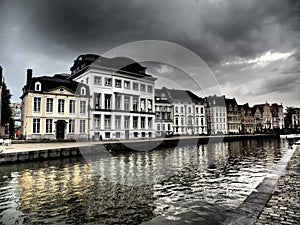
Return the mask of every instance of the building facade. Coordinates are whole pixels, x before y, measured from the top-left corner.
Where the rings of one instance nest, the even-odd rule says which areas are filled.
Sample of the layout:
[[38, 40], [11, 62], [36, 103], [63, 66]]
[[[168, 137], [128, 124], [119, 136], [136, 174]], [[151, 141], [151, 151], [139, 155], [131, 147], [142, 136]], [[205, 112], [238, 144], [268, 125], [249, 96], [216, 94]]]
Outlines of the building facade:
[[[194, 94], [193, 92], [186, 90], [170, 89], [163, 87], [160, 91], [167, 97], [173, 106], [173, 135], [196, 135], [207, 134], [207, 126], [205, 114], [205, 101], [201, 98]], [[156, 125], [159, 127], [159, 124]]]
[[248, 103], [247, 103], [243, 105], [240, 105], [241, 121], [241, 133], [245, 134], [254, 133], [255, 129], [254, 118], [253, 111], [250, 107]]
[[226, 98], [225, 100], [227, 113], [227, 119], [228, 133], [231, 134], [237, 134], [241, 132], [241, 114], [237, 103], [235, 98], [231, 99]]
[[92, 98], [90, 106], [91, 114], [90, 139], [99, 140], [124, 139], [145, 138], [150, 138], [155, 137], [155, 130], [154, 123], [155, 119], [154, 104], [154, 87], [156, 78], [146, 74], [146, 68], [133, 60], [123, 57], [107, 58], [96, 55], [89, 54], [85, 55], [81, 55], [75, 60], [71, 70], [71, 74], [68, 79], [89, 85]]
[[21, 106], [21, 123], [20, 136], [26, 139], [79, 139], [88, 139], [89, 123], [89, 112], [88, 107], [90, 99], [89, 88], [88, 86], [71, 80], [67, 80], [65, 75], [55, 75], [52, 77], [47, 76], [39, 77], [32, 77], [32, 71], [30, 68], [27, 72], [27, 80], [26, 84], [23, 88], [23, 94], [21, 97], [22, 101]]
[[206, 113], [207, 119], [208, 133], [211, 134], [226, 134], [228, 133], [227, 120], [227, 110], [225, 100], [225, 96], [219, 96], [213, 95], [215, 96], [210, 96], [206, 98], [207, 100], [207, 104]]
[[169, 95], [164, 91], [161, 89], [155, 89], [155, 116], [156, 132], [156, 136], [166, 136], [171, 135], [173, 134], [173, 130], [174, 108], [172, 102]]

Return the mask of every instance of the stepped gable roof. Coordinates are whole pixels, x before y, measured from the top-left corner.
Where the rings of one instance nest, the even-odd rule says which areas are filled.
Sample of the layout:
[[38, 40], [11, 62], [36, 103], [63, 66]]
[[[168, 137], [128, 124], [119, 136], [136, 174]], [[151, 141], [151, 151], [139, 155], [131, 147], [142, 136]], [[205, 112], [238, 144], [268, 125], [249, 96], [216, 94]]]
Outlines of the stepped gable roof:
[[168, 95], [174, 102], [174, 100], [181, 101], [192, 101], [196, 103], [203, 103], [203, 99], [198, 96], [192, 92], [188, 90], [170, 89], [163, 87], [162, 90], [168, 93]]
[[125, 57], [118, 57], [108, 58], [93, 54], [87, 54], [85, 55], [81, 55], [74, 60], [74, 64], [73, 65], [70, 69], [71, 70], [71, 74], [68, 79], [73, 79], [88, 70], [92, 66], [96, 67], [100, 67], [103, 69], [110, 70], [114, 70], [114, 72], [116, 72], [133, 76], [157, 80], [150, 75], [145, 73], [145, 72], [147, 68], [143, 66], [137, 62], [129, 58]]
[[217, 106], [226, 107], [225, 98], [224, 94], [223, 96], [219, 96], [213, 95], [215, 96], [210, 96], [206, 97], [206, 99], [209, 105], [207, 106], [212, 107]]
[[[57, 74], [53, 76], [47, 76], [35, 77], [31, 78], [29, 82], [24, 88], [24, 94], [28, 92], [28, 91], [39, 92], [47, 92], [57, 88], [63, 87], [72, 92], [75, 94], [81, 87], [86, 87], [86, 96], [89, 96], [89, 87], [86, 85], [72, 80], [68, 80], [64, 74]], [[35, 85], [38, 81], [41, 85], [41, 91], [36, 91], [35, 89]]]
[[273, 103], [270, 107], [271, 108], [271, 112], [273, 117], [277, 117], [278, 115], [279, 107], [277, 103]]

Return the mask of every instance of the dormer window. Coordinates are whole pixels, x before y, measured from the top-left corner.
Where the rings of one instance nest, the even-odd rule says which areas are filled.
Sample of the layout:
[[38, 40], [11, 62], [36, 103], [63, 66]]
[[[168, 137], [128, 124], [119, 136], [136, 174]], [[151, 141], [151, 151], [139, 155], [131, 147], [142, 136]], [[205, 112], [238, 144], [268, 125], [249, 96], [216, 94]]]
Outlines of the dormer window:
[[81, 95], [86, 95], [86, 89], [87, 88], [83, 87], [81, 89]]
[[36, 82], [35, 85], [35, 91], [41, 91], [41, 83], [40, 82]]

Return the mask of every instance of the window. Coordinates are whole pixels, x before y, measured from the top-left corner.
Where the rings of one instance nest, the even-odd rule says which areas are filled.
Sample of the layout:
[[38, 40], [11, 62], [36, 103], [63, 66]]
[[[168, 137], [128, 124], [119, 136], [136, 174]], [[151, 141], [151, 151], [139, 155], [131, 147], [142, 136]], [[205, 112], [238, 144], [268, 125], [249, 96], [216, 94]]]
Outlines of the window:
[[157, 130], [160, 131], [160, 124], [157, 124]]
[[112, 84], [112, 78], [105, 78], [105, 86], [110, 86], [111, 88]]
[[115, 129], [120, 129], [121, 127], [121, 116], [115, 116]]
[[133, 111], [138, 111], [138, 98], [137, 97], [133, 97]]
[[116, 138], [120, 138], [120, 132], [116, 132]]
[[188, 116], [188, 125], [192, 126], [191, 125], [193, 124], [193, 117], [192, 116]]
[[95, 109], [101, 109], [101, 93], [94, 93], [94, 103]]
[[85, 114], [86, 112], [86, 101], [80, 101], [80, 112], [81, 114]]
[[33, 119], [33, 133], [35, 134], [40, 133], [40, 119]]
[[202, 111], [204, 110], [202, 106], [201, 109], [201, 114], [205, 113]]
[[46, 112], [48, 113], [52, 113], [53, 111], [53, 99], [51, 98], [47, 98], [46, 101]]
[[191, 108], [192, 107], [188, 107], [188, 113], [192, 113]]
[[118, 79], [116, 79], [115, 82], [115, 87], [117, 88], [121, 88], [122, 86], [122, 81]]
[[94, 129], [100, 129], [101, 120], [101, 116], [99, 115], [95, 115], [94, 118]]
[[181, 125], [184, 125], [184, 118], [181, 118]]
[[39, 97], [34, 97], [34, 112], [40, 112], [41, 110], [41, 98]]
[[165, 124], [162, 124], [162, 130], [165, 131]]
[[185, 108], [181, 107], [181, 113], [184, 113], [184, 109]]
[[109, 115], [105, 115], [105, 129], [111, 129], [111, 116]]
[[53, 121], [52, 119], [46, 119], [46, 133], [52, 133]]
[[138, 83], [134, 82], [133, 83], [133, 90], [139, 91], [137, 90], [139, 90], [139, 86]]
[[153, 91], [153, 89], [151, 85], [148, 85], [147, 88], [148, 93], [152, 93]]
[[87, 88], [83, 87], [81, 89], [81, 95], [86, 95], [86, 89]]
[[70, 100], [69, 105], [69, 112], [70, 114], [74, 114], [75, 112], [75, 100]]
[[101, 77], [99, 76], [94, 76], [94, 85], [101, 85]]
[[133, 128], [138, 128], [138, 117], [133, 117]]
[[105, 137], [106, 139], [110, 138], [110, 132], [105, 132]]
[[129, 129], [130, 121], [130, 117], [129, 116], [125, 116], [124, 119], [124, 127], [125, 129]]
[[142, 98], [141, 101], [141, 107], [140, 105], [141, 109], [140, 111], [143, 112], [145, 112], [145, 109], [146, 99]]
[[58, 102], [58, 113], [64, 113], [65, 104], [65, 100], [63, 99], [59, 99]]
[[145, 117], [141, 117], [141, 128], [144, 129], [145, 127]]
[[197, 106], [196, 108], [196, 114], [200, 113], [199, 112], [199, 110]]
[[152, 101], [153, 100], [149, 99], [147, 101], [148, 112], [152, 112]]
[[204, 125], [204, 120], [205, 119], [201, 118], [201, 125]]
[[109, 94], [105, 94], [105, 109], [111, 109], [111, 95]]
[[199, 118], [196, 118], [195, 124], [198, 126], [199, 124]]
[[80, 120], [80, 133], [85, 133], [86, 123], [86, 121], [84, 120]]
[[178, 107], [175, 107], [175, 113], [178, 113]]
[[121, 95], [117, 95], [116, 93], [115, 98], [115, 109], [117, 110], [121, 110]]
[[171, 129], [171, 124], [168, 124], [168, 131], [172, 130]]
[[89, 82], [89, 78], [86, 78], [86, 84], [90, 83]]
[[124, 88], [129, 89], [130, 89], [130, 81], [124, 81]]
[[152, 129], [152, 118], [148, 117], [148, 129]]
[[146, 92], [146, 88], [145, 84], [140, 84], [140, 91], [142, 92]]
[[35, 85], [35, 91], [41, 91], [41, 83], [40, 82], [36, 82]]
[[179, 125], [179, 120], [177, 116], [175, 119], [175, 125]]
[[130, 109], [130, 100], [129, 96], [125, 96], [124, 99], [124, 109], [125, 111], [129, 111]]
[[69, 133], [75, 133], [75, 120], [70, 119], [69, 122]]

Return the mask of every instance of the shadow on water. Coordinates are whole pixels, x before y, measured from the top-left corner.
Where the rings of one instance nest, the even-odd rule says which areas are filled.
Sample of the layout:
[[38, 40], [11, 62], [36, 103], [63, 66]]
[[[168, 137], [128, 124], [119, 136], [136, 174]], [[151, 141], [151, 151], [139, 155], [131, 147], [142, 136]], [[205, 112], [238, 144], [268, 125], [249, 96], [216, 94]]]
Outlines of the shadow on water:
[[0, 206], [1, 224], [139, 224], [143, 222], [147, 224], [220, 224], [228, 215], [234, 211], [272, 169], [285, 151], [284, 141], [270, 140], [252, 140], [221, 143], [214, 143], [210, 145], [189, 146], [141, 152], [113, 152], [111, 157], [104, 158], [88, 163], [82, 157], [7, 165], [0, 166]]

